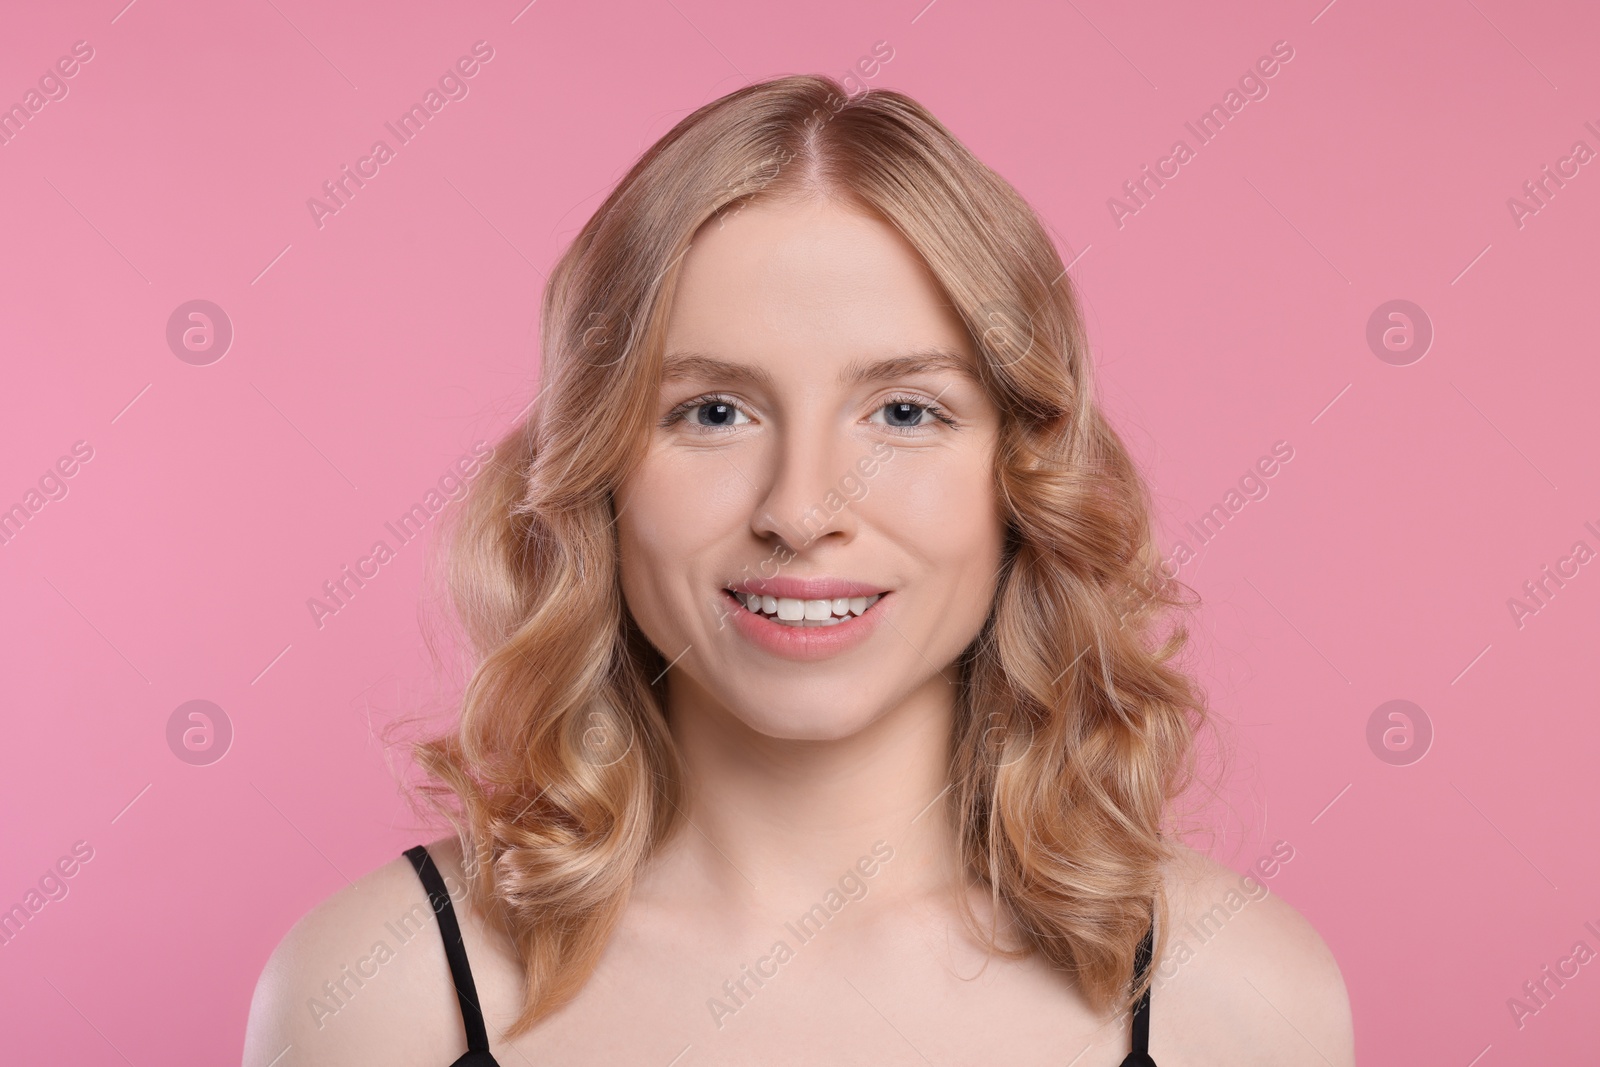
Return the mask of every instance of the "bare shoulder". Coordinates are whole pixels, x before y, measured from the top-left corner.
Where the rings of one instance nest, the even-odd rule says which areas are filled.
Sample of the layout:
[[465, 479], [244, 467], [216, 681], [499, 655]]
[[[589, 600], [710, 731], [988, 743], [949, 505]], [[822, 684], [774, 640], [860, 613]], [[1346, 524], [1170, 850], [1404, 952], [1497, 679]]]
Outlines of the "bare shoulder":
[[[326, 1067], [374, 1063], [436, 1067], [452, 1063], [465, 1049], [464, 1035], [443, 945], [427, 894], [409, 859], [398, 857], [320, 902], [286, 933], [266, 963], [253, 994], [245, 1038], [243, 1067]], [[450, 893], [459, 900], [460, 870], [453, 838], [428, 844], [446, 878]]]
[[1195, 1067], [1211, 1063], [1347, 1067], [1354, 1064], [1353, 1024], [1347, 991], [1337, 961], [1320, 935], [1295, 908], [1271, 890], [1271, 881], [1294, 856], [1293, 846], [1280, 840], [1242, 873], [1184, 846], [1164, 871], [1169, 910], [1152, 996], [1151, 1053], [1161, 1067]]

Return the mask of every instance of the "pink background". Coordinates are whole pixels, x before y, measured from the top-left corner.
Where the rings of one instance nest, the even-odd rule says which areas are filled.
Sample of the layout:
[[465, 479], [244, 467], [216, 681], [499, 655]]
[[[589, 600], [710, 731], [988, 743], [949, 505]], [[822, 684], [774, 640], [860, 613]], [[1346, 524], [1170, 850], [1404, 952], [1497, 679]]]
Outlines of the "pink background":
[[[1591, 963], [1519, 1030], [1505, 1002], [1600, 923], [1595, 666], [1600, 563], [1589, 563], [1519, 628], [1507, 602], [1600, 525], [1593, 312], [1600, 164], [1592, 162], [1519, 228], [1506, 201], [1600, 124], [1599, 13], [1589, 4], [1470, 3], [1122, 4], [827, 3], [782, 7], [693, 0], [606, 5], [516, 0], [445, 6], [109, 0], [14, 9], [0, 38], [0, 103], [18, 102], [56, 60], [87, 39], [95, 55], [0, 153], [4, 219], [0, 507], [11, 507], [80, 439], [94, 455], [0, 552], [5, 722], [0, 907], [11, 907], [80, 839], [95, 855], [0, 953], [7, 1062], [175, 1064], [236, 1062], [254, 979], [279, 936], [316, 901], [430, 834], [407, 812], [374, 731], [438, 703], [417, 623], [424, 545], [413, 541], [320, 630], [305, 605], [480, 440], [493, 441], [535, 392], [537, 300], [549, 265], [637, 155], [691, 109], [748, 82], [787, 72], [847, 73], [882, 40], [894, 55], [870, 80], [915, 95], [1047, 218], [1083, 296], [1106, 400], [1155, 482], [1168, 549], [1279, 440], [1295, 453], [1182, 574], [1205, 596], [1195, 659], [1239, 750], [1221, 856], [1241, 869], [1281, 838], [1297, 853], [1270, 886], [1310, 918], [1339, 958], [1352, 996], [1361, 1063], [1504, 1065], [1594, 1058], [1600, 963]], [[426, 129], [319, 230], [305, 204], [479, 39], [495, 54]], [[1280, 39], [1295, 50], [1255, 100], [1119, 229], [1106, 202], [1170, 145]], [[236, 331], [225, 358], [204, 367], [178, 360], [164, 338], [173, 309], [198, 297], [222, 306]], [[179, 761], [164, 732], [175, 707], [195, 698], [223, 707], [235, 733], [225, 758], [206, 767]], [[1420, 304], [1436, 331], [1425, 357], [1402, 367], [1379, 360], [1365, 339], [1369, 316], [1392, 298]], [[1368, 747], [1367, 719], [1389, 699], [1415, 701], [1435, 731], [1426, 759], [1392, 766]]]

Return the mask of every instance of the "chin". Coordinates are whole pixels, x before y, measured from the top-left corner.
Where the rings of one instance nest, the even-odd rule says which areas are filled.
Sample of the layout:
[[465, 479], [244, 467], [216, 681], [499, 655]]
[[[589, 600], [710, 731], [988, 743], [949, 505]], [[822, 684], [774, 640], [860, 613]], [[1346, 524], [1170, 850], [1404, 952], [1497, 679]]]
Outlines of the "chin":
[[831, 741], [847, 738], [864, 730], [877, 718], [878, 709], [858, 704], [848, 708], [841, 706], [841, 701], [819, 699], [812, 701], [796, 701], [790, 706], [774, 706], [769, 702], [759, 707], [731, 706], [729, 713], [754, 732], [770, 738], [784, 740]]

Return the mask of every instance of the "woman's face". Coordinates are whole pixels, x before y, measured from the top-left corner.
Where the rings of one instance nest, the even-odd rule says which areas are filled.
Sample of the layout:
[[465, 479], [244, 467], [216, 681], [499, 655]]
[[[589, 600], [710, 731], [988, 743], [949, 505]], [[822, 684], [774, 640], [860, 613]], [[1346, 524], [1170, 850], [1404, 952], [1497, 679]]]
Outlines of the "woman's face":
[[782, 739], [835, 739], [853, 734], [921, 691], [946, 701], [954, 661], [978, 634], [994, 597], [1005, 535], [991, 471], [1000, 415], [975, 378], [971, 339], [916, 253], [891, 227], [831, 201], [755, 204], [701, 230], [685, 255], [670, 315], [656, 415], [645, 457], [616, 494], [623, 593], [631, 615], [670, 665], [670, 698], [732, 715], [756, 732]]

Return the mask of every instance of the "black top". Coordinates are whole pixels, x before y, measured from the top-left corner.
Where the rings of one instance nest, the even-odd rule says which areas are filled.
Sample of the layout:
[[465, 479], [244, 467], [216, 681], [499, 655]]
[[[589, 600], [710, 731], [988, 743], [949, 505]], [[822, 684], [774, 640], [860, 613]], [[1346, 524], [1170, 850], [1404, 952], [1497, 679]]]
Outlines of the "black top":
[[490, 1052], [484, 1021], [466, 954], [460, 928], [447, 890], [440, 874], [425, 846], [419, 845], [405, 852], [425, 887], [436, 915], [457, 994], [469, 1049], [453, 1063], [451, 1067], [500, 1067]]
[[[425, 887], [437, 917], [463, 1020], [468, 1048], [450, 1067], [500, 1067], [490, 1052], [485, 1025], [456, 915], [442, 878], [425, 846], [418, 845], [405, 852]], [[1133, 1010], [1131, 1050], [1119, 1067], [1158, 1067], [1148, 1053], [1150, 992], [1147, 988]], [[1136, 976], [1148, 968], [1153, 950], [1153, 923], [1137, 950], [1135, 969]]]

